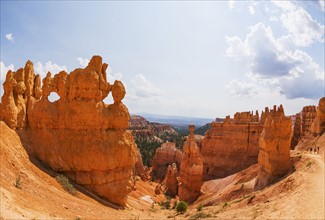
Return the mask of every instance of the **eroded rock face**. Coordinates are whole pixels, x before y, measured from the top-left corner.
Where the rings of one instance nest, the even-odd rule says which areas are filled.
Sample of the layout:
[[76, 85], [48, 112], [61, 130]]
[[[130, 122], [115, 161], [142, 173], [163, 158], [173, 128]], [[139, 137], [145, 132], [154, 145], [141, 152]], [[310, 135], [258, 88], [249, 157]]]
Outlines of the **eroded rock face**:
[[294, 148], [298, 143], [302, 135], [302, 131], [301, 118], [300, 113], [297, 113], [295, 117], [295, 122], [294, 126], [293, 135], [291, 143], [291, 149], [295, 149]]
[[310, 127], [314, 120], [316, 116], [316, 106], [304, 106], [302, 110], [302, 134], [303, 136], [306, 135], [310, 128]]
[[160, 182], [165, 178], [167, 171], [168, 166], [173, 164], [174, 163], [179, 167], [181, 163], [183, 157], [183, 153], [178, 149], [176, 147], [175, 143], [170, 142], [166, 142], [161, 145], [161, 147], [157, 148], [155, 155], [152, 161], [152, 168], [151, 173], [152, 179], [158, 182]]
[[[121, 205], [125, 205], [127, 195], [130, 190], [130, 182], [137, 155], [133, 135], [127, 130], [130, 116], [127, 108], [122, 102], [126, 92], [122, 82], [117, 81], [112, 85], [106, 81], [106, 72], [107, 64], [103, 64], [101, 56], [94, 56], [85, 69], [77, 69], [68, 74], [64, 70], [52, 77], [50, 71], [42, 81], [42, 89], [40, 89], [40, 77], [34, 73], [32, 62], [28, 61], [24, 69], [20, 69], [16, 72], [9, 71], [4, 86], [4, 94], [2, 98], [1, 118], [12, 128], [25, 128], [18, 132], [30, 153], [50, 166], [55, 170], [63, 172], [79, 184], [85, 187], [111, 202]], [[47, 99], [51, 92], [56, 92], [61, 98], [57, 101], [52, 103]], [[115, 103], [106, 105], [102, 100], [111, 92]]]
[[[228, 115], [223, 123], [216, 122], [211, 123], [210, 129], [205, 133], [205, 137], [202, 142], [202, 158], [204, 166], [204, 174], [203, 179], [206, 180], [225, 177], [244, 169], [257, 162], [259, 142], [260, 133], [262, 132], [263, 124], [259, 123], [259, 113], [256, 111], [255, 115], [250, 112], [235, 113], [233, 121]], [[265, 114], [263, 111], [263, 118]], [[266, 109], [267, 113], [268, 109]]]
[[257, 179], [256, 180], [255, 187], [259, 189], [263, 188], [275, 179], [286, 174], [291, 167], [290, 154], [290, 148], [292, 133], [292, 123], [291, 118], [285, 117], [283, 108], [281, 105], [278, 109], [274, 108], [266, 117], [264, 127], [259, 141], [260, 145], [258, 160], [259, 167], [260, 167]]
[[200, 190], [203, 183], [202, 176], [203, 178], [203, 164], [200, 150], [196, 143], [194, 139], [194, 132], [195, 128], [193, 124], [189, 126], [190, 133], [183, 147], [184, 155], [181, 163], [180, 170], [180, 174], [179, 195], [179, 199], [188, 203], [192, 203], [198, 198], [200, 194]]
[[172, 197], [175, 197], [178, 193], [178, 173], [177, 164], [175, 163], [171, 164], [173, 165], [168, 165], [167, 172], [164, 180], [163, 183], [164, 184], [166, 188], [165, 195]]
[[316, 116], [310, 128], [310, 132], [314, 134], [314, 136], [321, 135], [325, 132], [325, 97], [322, 97], [319, 101], [319, 103], [317, 109]]

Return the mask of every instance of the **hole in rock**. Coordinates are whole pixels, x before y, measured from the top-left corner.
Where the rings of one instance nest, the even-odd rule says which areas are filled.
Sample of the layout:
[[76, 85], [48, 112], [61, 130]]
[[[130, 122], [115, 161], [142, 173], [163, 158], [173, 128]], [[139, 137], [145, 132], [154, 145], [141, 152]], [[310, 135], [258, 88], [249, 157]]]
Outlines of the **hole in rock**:
[[55, 92], [51, 92], [48, 98], [51, 103], [52, 101], [52, 103], [60, 99], [60, 96]]
[[111, 91], [108, 95], [103, 101], [105, 104], [113, 104], [114, 102], [112, 95], [112, 93]]

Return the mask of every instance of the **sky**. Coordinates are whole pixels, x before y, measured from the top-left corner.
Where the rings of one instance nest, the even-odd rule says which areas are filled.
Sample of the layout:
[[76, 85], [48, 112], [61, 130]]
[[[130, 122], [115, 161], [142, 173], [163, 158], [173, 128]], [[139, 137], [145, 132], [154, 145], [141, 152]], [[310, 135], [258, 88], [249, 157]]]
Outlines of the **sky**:
[[[214, 118], [229, 115], [233, 116], [236, 112], [262, 110], [266, 107], [283, 104], [286, 115], [298, 113], [305, 105], [317, 105], [320, 97], [325, 96], [324, 79], [324, 32], [325, 0], [303, 1], [78, 1], [1, 1], [1, 58], [1, 85], [4, 81], [6, 72], [10, 69], [15, 70], [24, 66], [28, 59], [34, 63], [35, 72], [44, 77], [49, 70], [53, 75], [62, 70], [70, 71], [86, 66], [93, 55], [103, 56], [103, 62], [109, 63], [108, 80], [112, 85], [116, 79], [124, 83], [127, 93], [124, 102], [132, 114], [144, 112], [155, 114]], [[104, 103], [112, 103], [111, 93]]]

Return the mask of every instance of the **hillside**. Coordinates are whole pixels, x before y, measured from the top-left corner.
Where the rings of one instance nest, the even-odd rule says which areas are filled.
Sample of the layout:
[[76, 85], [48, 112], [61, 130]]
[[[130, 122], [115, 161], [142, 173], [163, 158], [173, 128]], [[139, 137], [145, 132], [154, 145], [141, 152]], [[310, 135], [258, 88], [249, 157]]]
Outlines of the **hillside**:
[[[163, 209], [157, 204], [151, 205], [145, 198], [153, 199], [158, 202], [164, 200], [162, 195], [154, 196], [155, 183], [138, 181], [136, 185], [137, 189], [129, 195], [127, 208], [120, 210], [115, 206], [97, 197], [80, 187], [76, 186], [78, 192], [76, 196], [68, 194], [55, 179], [56, 173], [46, 168], [40, 163], [27, 155], [16, 132], [8, 128], [4, 123], [0, 121], [1, 169], [1, 178], [0, 182], [1, 190], [1, 219], [60, 219], [64, 218], [77, 219], [161, 219], [196, 219], [200, 216], [216, 219], [263, 219], [267, 218], [274, 219], [323, 219], [324, 215], [324, 148], [322, 147], [319, 154], [311, 154], [303, 150], [290, 151], [294, 162], [294, 170], [277, 182], [263, 190], [253, 192], [252, 187], [257, 169], [256, 165], [240, 172], [222, 179], [206, 181], [201, 189], [203, 193], [184, 215], [178, 215], [174, 209], [169, 210]], [[325, 145], [325, 134], [316, 141], [321, 146]], [[18, 176], [20, 176], [20, 187], [14, 187]], [[205, 205], [199, 213], [195, 208], [200, 204]]]
[[151, 161], [154, 155], [157, 148], [163, 143], [168, 141], [170, 142], [174, 142], [179, 149], [180, 147], [181, 149], [184, 137], [175, 130], [174, 130], [172, 126], [148, 121], [143, 117], [138, 115], [132, 115], [130, 119], [129, 127], [135, 139], [135, 141], [141, 153], [144, 165], [150, 166]]

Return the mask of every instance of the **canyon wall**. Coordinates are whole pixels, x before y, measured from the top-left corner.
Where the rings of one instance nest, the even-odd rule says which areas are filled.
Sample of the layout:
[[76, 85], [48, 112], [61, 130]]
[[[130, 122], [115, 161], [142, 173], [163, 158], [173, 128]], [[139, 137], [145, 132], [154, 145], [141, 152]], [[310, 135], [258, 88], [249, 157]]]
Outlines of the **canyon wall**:
[[179, 167], [181, 163], [183, 157], [183, 153], [178, 149], [176, 147], [175, 143], [170, 142], [166, 142], [161, 145], [156, 151], [152, 161], [151, 176], [154, 181], [160, 182], [165, 178], [167, 171], [168, 166], [173, 164], [174, 162], [178, 168]]
[[[103, 63], [101, 56], [94, 56], [90, 61], [87, 67], [83, 69], [79, 68], [69, 73], [62, 71], [52, 77], [50, 71], [42, 81], [42, 89], [39, 75], [35, 75], [32, 62], [28, 61], [24, 68], [20, 68], [15, 72], [9, 71], [3, 84], [4, 90], [1, 107], [1, 118], [11, 129], [16, 129], [29, 153], [50, 166], [55, 170], [65, 173], [68, 177], [102, 197], [116, 204], [124, 206], [126, 201], [126, 196], [130, 190], [132, 174], [137, 158], [136, 146], [132, 134], [127, 130], [130, 116], [127, 107], [121, 102], [126, 93], [122, 82], [117, 81], [112, 85], [107, 81], [106, 74], [107, 64]], [[111, 92], [115, 103], [107, 105], [102, 100]], [[61, 98], [53, 103], [48, 99], [51, 92], [56, 92]]]
[[[259, 143], [259, 138], [263, 128], [263, 124], [259, 122], [259, 115], [256, 110], [255, 116], [252, 112], [237, 112], [234, 116], [234, 120], [227, 116], [223, 123], [213, 122], [209, 130], [205, 133], [205, 137], [202, 142], [202, 150], [201, 150], [204, 169], [204, 174], [203, 179], [207, 180], [224, 177], [230, 175], [248, 167], [257, 162]], [[263, 118], [264, 119], [266, 113], [262, 112]], [[268, 113], [268, 108], [264, 111]]]
[[282, 105], [277, 110], [275, 105], [273, 110], [266, 115], [264, 126], [259, 142], [260, 146], [258, 158], [259, 170], [255, 185], [255, 189], [260, 189], [265, 187], [275, 179], [286, 174], [292, 166], [290, 159], [290, 149], [292, 133], [292, 123], [291, 118], [285, 117], [284, 112]]
[[195, 128], [193, 124], [189, 126], [190, 133], [187, 139], [184, 144], [183, 148], [184, 154], [183, 158], [181, 162], [180, 171], [180, 181], [178, 191], [179, 199], [188, 203], [192, 203], [199, 197], [202, 184], [203, 184], [203, 164], [200, 149], [197, 145], [194, 139], [194, 132]]

